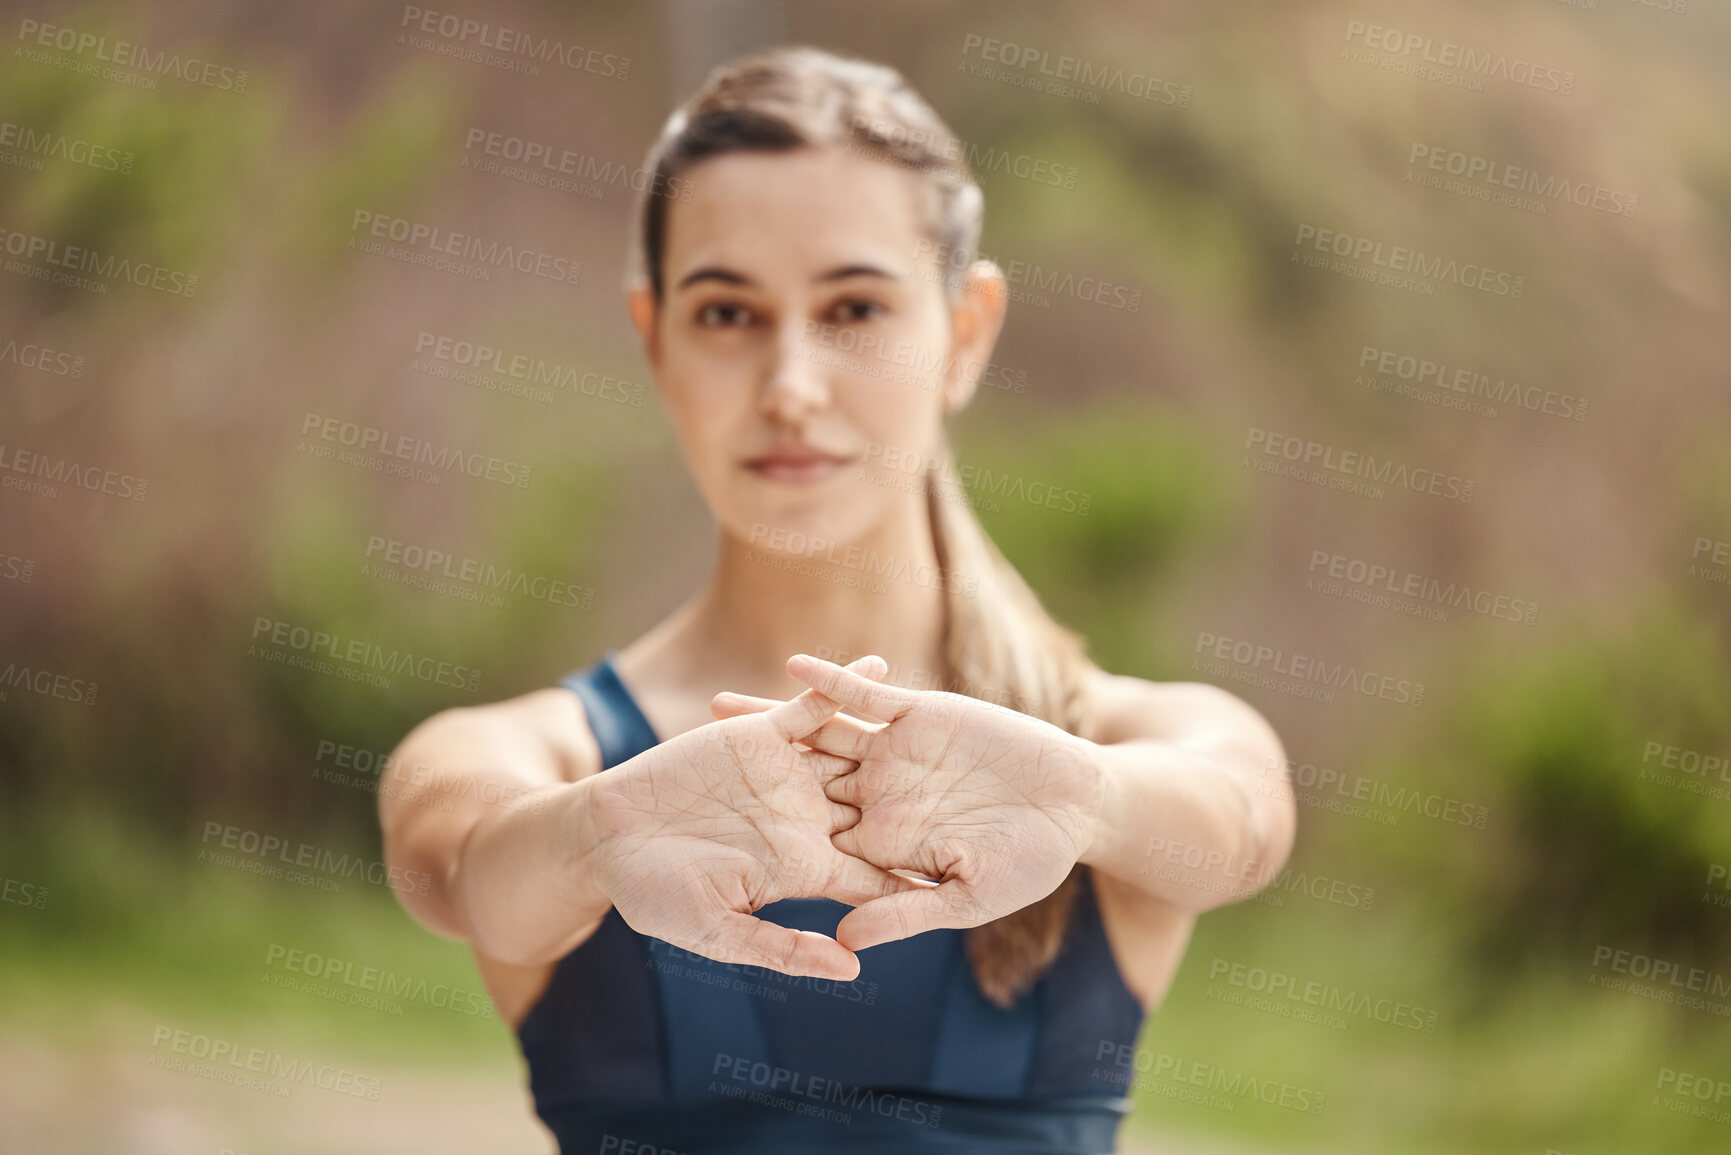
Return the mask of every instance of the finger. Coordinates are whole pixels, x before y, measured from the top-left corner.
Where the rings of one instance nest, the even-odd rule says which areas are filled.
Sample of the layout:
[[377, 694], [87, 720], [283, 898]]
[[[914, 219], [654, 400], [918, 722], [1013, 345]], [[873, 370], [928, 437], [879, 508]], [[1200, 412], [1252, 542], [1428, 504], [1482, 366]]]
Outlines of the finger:
[[[814, 689], [809, 689], [790, 700], [770, 708], [766, 713], [782, 736], [791, 741], [800, 740], [834, 715], [838, 708], [837, 703]], [[853, 677], [859, 677], [867, 685], [875, 684], [853, 671], [866, 670], [880, 677], [887, 672], [887, 664], [874, 654], [856, 660], [848, 669]], [[716, 704], [712, 699], [712, 713]]]
[[860, 842], [857, 830], [857, 824], [852, 826], [834, 831], [831, 835], [830, 840], [832, 844], [845, 855], [858, 859], [864, 860], [865, 854]]
[[834, 856], [832, 872], [820, 895], [857, 907], [921, 889], [936, 889], [930, 886], [884, 870], [860, 858], [842, 853], [838, 850]]
[[836, 930], [837, 942], [856, 952], [877, 945], [906, 938], [934, 929], [971, 927], [989, 920], [959, 881], [952, 880], [935, 887], [927, 886], [887, 896], [857, 907], [842, 919]]
[[857, 769], [857, 762], [824, 752], [823, 751], [800, 751], [801, 765], [807, 773], [814, 777], [821, 783], [826, 783], [851, 773]]
[[[872, 736], [882, 725], [838, 714], [802, 740], [804, 744], [856, 759]], [[712, 717], [720, 720], [766, 712], [783, 703], [777, 700], [760, 698], [721, 691], [711, 700]], [[806, 690], [807, 694], [817, 695], [816, 690]]]
[[854, 954], [829, 937], [813, 932], [794, 930], [751, 915], [730, 911], [724, 913], [712, 933], [693, 949], [700, 955], [724, 963], [761, 966], [788, 975], [826, 978], [846, 982], [858, 978], [859, 962]]
[[864, 784], [856, 780], [860, 777], [857, 773], [842, 775], [831, 780], [824, 785], [824, 793], [833, 802], [858, 808], [863, 806]]
[[789, 674], [831, 700], [861, 713], [885, 722], [893, 721], [907, 712], [916, 702], [916, 692], [871, 681], [850, 670], [808, 655], [796, 654], [786, 663]]
[[712, 716], [718, 720], [758, 713], [765, 712], [782, 703], [778, 700], [759, 698], [725, 691], [717, 694], [711, 699]]
[[874, 737], [882, 728], [882, 724], [873, 724], [837, 714], [801, 740], [807, 746], [856, 761], [862, 758], [870, 746]]
[[[723, 690], [714, 696], [711, 703], [712, 714], [719, 720], [732, 717], [764, 712], [782, 704], [781, 700], [757, 697]], [[817, 691], [808, 689], [802, 693], [816, 695]], [[837, 720], [858, 723], [857, 719], [844, 719]]]
[[858, 807], [831, 801], [831, 833], [848, 830], [857, 825], [863, 814]]
[[843, 667], [875, 682], [881, 682], [888, 672], [889, 667], [887, 661], [879, 655], [869, 654], [861, 657]]

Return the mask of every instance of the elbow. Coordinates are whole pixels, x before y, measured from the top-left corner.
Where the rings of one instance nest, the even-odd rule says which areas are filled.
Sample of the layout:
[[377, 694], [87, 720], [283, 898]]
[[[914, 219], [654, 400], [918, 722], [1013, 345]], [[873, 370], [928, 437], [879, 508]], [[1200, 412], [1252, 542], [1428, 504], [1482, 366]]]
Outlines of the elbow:
[[428, 743], [443, 731], [450, 709], [426, 719], [401, 740], [385, 759], [379, 773], [377, 811], [381, 835], [381, 856], [390, 878], [404, 880], [402, 885], [391, 885], [401, 906], [420, 924], [439, 935], [452, 938], [466, 937], [449, 901], [454, 857], [440, 852], [451, 840], [449, 809], [430, 805], [426, 792], [409, 788], [406, 767], [418, 767], [428, 762]]
[[1261, 865], [1256, 884], [1245, 896], [1260, 890], [1284, 869], [1291, 856], [1296, 836], [1296, 806], [1289, 791], [1276, 800], [1272, 800], [1259, 816], [1256, 858]]
[[[1235, 901], [1251, 897], [1276, 878], [1288, 862], [1295, 844], [1297, 827], [1297, 810], [1295, 794], [1284, 771], [1278, 778], [1260, 778], [1258, 787], [1248, 792], [1245, 831], [1248, 860], [1257, 864], [1241, 894], [1233, 896]], [[1285, 766], [1284, 752], [1276, 739], [1261, 766]]]

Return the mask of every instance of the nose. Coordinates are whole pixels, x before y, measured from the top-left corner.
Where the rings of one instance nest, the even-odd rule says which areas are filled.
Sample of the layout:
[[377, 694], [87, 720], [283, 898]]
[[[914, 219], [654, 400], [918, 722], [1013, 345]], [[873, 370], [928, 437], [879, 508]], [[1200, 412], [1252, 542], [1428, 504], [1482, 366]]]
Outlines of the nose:
[[826, 369], [814, 356], [815, 351], [808, 343], [803, 322], [791, 320], [779, 328], [773, 352], [773, 361], [768, 367], [760, 398], [761, 410], [769, 417], [791, 424], [799, 424], [831, 403]]

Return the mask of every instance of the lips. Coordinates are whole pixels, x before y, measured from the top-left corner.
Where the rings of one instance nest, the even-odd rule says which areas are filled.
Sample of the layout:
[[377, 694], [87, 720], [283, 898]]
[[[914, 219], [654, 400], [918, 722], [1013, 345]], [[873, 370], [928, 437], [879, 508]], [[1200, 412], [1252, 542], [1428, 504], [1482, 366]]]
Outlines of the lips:
[[774, 449], [767, 453], [748, 459], [744, 464], [745, 468], [766, 480], [792, 484], [808, 484], [828, 478], [853, 462], [853, 458], [823, 452], [809, 447], [800, 446]]

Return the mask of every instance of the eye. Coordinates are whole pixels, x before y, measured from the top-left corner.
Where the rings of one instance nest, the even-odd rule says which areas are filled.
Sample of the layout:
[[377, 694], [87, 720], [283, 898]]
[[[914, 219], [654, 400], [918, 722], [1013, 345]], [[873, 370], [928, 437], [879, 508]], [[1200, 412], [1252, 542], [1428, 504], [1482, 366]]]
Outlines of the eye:
[[876, 319], [889, 311], [880, 303], [872, 300], [860, 298], [861, 299], [844, 299], [832, 307], [828, 319], [832, 324], [857, 324]]
[[696, 314], [696, 321], [700, 326], [719, 328], [737, 328], [750, 324], [755, 317], [749, 308], [733, 302], [712, 302], [701, 307]]

